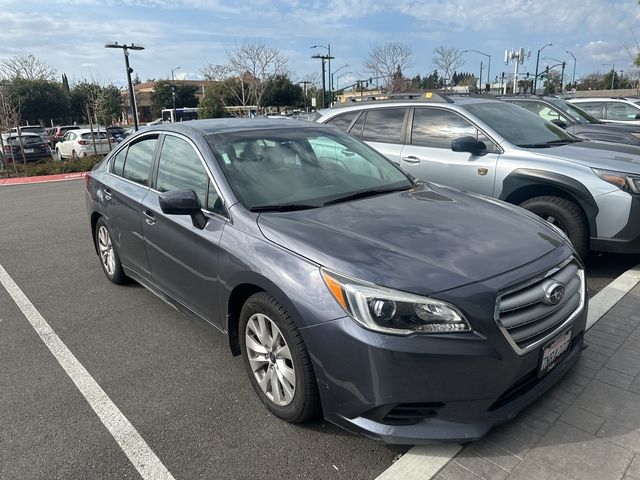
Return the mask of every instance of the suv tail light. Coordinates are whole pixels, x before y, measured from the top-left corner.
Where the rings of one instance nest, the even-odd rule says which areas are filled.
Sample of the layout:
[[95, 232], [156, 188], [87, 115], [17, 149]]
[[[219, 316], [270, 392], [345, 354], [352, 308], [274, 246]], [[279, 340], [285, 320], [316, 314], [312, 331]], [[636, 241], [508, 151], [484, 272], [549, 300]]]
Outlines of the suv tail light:
[[89, 145], [89, 142], [85, 140], [79, 140], [78, 143], [79, 145], [83, 145], [84, 146]]

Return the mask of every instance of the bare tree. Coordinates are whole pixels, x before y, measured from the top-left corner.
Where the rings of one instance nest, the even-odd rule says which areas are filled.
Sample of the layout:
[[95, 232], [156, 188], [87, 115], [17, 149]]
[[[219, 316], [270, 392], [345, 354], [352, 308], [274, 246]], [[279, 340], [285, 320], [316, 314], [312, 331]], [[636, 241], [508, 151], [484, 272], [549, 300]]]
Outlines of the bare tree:
[[458, 49], [454, 47], [445, 47], [441, 46], [434, 49], [434, 56], [432, 62], [435, 68], [441, 72], [446, 82], [450, 82], [453, 74], [458, 69], [465, 64], [462, 58], [462, 52]]
[[224, 82], [227, 89], [243, 108], [254, 103], [260, 111], [266, 89], [270, 81], [279, 75], [286, 73], [288, 60], [277, 49], [268, 47], [261, 42], [236, 44], [234, 48], [225, 50], [227, 61], [225, 65], [208, 65], [203, 68], [202, 72], [206, 79]]
[[[0, 86], [0, 131], [10, 130], [12, 128], [17, 127], [18, 133], [18, 140], [21, 147], [21, 152], [25, 168], [25, 176], [26, 174], [26, 159], [22, 143], [22, 139], [20, 131], [21, 115], [20, 116], [21, 107], [20, 100], [14, 100], [4, 87]], [[11, 159], [16, 176], [18, 173], [15, 157], [13, 155], [13, 151], [11, 148]], [[0, 134], [0, 147], [4, 153], [4, 142]]]
[[0, 62], [0, 76], [10, 81], [17, 79], [30, 80], [32, 81], [37, 80], [54, 81], [56, 77], [56, 71], [43, 60], [38, 58], [31, 54], [22, 56], [15, 56]]
[[390, 42], [385, 44], [372, 44], [363, 64], [366, 70], [371, 73], [374, 77], [382, 79], [387, 90], [391, 92], [398, 91], [394, 89], [402, 85], [398, 80], [398, 72], [411, 67], [413, 62], [413, 51], [408, 45], [400, 42]]

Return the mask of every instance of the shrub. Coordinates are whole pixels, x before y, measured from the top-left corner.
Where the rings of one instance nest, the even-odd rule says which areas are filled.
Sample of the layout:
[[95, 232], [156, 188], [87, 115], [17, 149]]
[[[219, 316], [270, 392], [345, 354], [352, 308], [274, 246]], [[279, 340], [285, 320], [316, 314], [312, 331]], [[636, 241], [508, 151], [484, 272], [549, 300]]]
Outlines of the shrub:
[[102, 161], [103, 156], [89, 156], [74, 160], [55, 161], [51, 160], [46, 162], [33, 164], [27, 164], [26, 171], [22, 161], [16, 162], [17, 176], [12, 163], [8, 163], [4, 171], [0, 170], [0, 176], [6, 177], [39, 176], [78, 172], [89, 171], [97, 164]]

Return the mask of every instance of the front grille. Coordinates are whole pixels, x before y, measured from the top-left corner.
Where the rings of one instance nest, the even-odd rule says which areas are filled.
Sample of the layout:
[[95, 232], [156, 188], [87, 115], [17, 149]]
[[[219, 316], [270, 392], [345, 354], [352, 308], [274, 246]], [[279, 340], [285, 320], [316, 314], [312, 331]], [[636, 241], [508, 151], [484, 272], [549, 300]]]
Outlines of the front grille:
[[[516, 351], [521, 354], [531, 350], [569, 324], [582, 309], [584, 305], [585, 294], [584, 273], [577, 261], [571, 258], [545, 275], [525, 285], [506, 292], [499, 296], [497, 308], [497, 320], [501, 329]], [[556, 303], [549, 298], [549, 294], [557, 284], [564, 286], [564, 296]]]

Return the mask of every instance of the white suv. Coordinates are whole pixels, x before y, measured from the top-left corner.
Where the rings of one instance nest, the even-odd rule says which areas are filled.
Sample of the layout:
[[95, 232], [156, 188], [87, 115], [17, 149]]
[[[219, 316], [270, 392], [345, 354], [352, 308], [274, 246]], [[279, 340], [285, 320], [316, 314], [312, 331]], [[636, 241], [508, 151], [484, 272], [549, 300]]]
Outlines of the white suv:
[[590, 98], [586, 97], [578, 98], [569, 99], [568, 101], [578, 106], [583, 110], [600, 120], [607, 122], [640, 125], [640, 98], [616, 97], [605, 98], [599, 97]]

